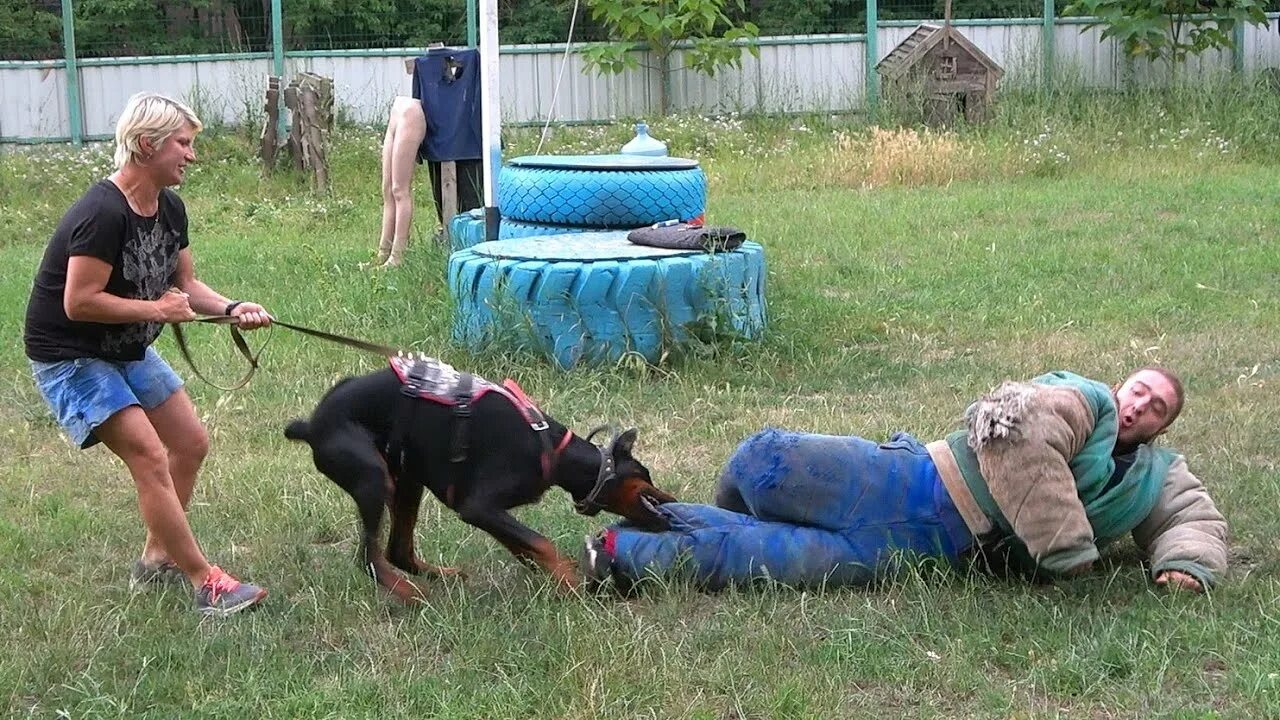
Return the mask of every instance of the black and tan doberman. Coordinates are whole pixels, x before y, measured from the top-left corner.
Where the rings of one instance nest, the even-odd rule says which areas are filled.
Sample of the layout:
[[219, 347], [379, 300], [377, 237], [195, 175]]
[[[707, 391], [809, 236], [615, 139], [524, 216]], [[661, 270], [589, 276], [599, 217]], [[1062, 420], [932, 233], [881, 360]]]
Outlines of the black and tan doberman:
[[[668, 523], [654, 508], [676, 499], [653, 484], [648, 469], [632, 456], [636, 430], [615, 434], [604, 447], [578, 436], [551, 417], [543, 415], [513, 382], [496, 385], [429, 358], [393, 358], [389, 368], [341, 381], [324, 396], [308, 420], [293, 420], [284, 435], [311, 445], [315, 467], [350, 495], [356, 503], [363, 529], [361, 559], [378, 583], [405, 602], [421, 598], [423, 590], [395, 570], [418, 574], [456, 574], [458, 570], [431, 566], [416, 557], [414, 532], [424, 487], [457, 513], [462, 520], [490, 534], [518, 558], [541, 566], [566, 588], [576, 587], [580, 581], [576, 566], [545, 537], [518, 521], [509, 510], [538, 501], [547, 489], [557, 485], [572, 495], [577, 512], [592, 515], [604, 509], [647, 529], [663, 530]], [[391, 525], [385, 558], [380, 549], [379, 531], [384, 506], [390, 510]]]

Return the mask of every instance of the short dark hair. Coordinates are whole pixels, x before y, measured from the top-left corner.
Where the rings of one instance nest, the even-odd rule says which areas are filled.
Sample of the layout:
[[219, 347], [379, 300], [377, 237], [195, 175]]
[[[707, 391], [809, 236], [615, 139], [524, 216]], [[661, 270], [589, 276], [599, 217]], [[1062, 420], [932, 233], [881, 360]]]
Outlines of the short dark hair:
[[1185, 404], [1185, 392], [1183, 384], [1179, 377], [1170, 369], [1159, 366], [1144, 366], [1132, 372], [1129, 377], [1143, 371], [1151, 371], [1164, 377], [1170, 384], [1175, 392], [1175, 405], [1170, 411], [1170, 415], [1163, 429], [1171, 426], [1181, 413]]

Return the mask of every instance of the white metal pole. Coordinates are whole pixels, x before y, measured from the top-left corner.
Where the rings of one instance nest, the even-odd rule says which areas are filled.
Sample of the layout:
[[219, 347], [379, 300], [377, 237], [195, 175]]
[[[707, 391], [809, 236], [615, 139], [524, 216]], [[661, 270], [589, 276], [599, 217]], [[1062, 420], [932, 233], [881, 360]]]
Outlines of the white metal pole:
[[501, 164], [501, 109], [499, 99], [499, 49], [497, 0], [482, 0], [480, 7], [480, 32], [482, 137], [485, 217], [486, 221], [486, 240], [497, 240], [499, 215], [496, 205], [496, 183]]

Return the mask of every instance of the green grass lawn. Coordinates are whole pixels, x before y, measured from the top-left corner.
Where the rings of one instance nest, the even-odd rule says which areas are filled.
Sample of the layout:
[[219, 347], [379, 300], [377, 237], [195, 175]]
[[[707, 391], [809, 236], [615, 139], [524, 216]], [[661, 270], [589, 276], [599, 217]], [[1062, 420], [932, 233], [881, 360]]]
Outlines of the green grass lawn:
[[[106, 151], [43, 148], [0, 156], [0, 337], [0, 580], [0, 714], [17, 717], [393, 718], [1280, 717], [1280, 496], [1274, 435], [1280, 423], [1280, 114], [1275, 97], [1253, 94], [1229, 103], [1159, 98], [1008, 104], [993, 127], [946, 136], [880, 138], [833, 118], [756, 121], [679, 118], [651, 123], [675, 153], [700, 157], [711, 179], [710, 222], [740, 226], [767, 249], [769, 329], [763, 342], [697, 347], [658, 367], [630, 365], [562, 373], [531, 354], [471, 354], [449, 342], [451, 307], [424, 174], [418, 176], [419, 213], [405, 267], [369, 272], [379, 222], [378, 130], [344, 129], [335, 135], [333, 194], [318, 198], [293, 174], [260, 180], [248, 137], [229, 133], [201, 138], [201, 160], [184, 187], [199, 275], [229, 296], [259, 300], [284, 320], [421, 350], [494, 379], [512, 376], [555, 417], [580, 431], [610, 419], [640, 427], [637, 452], [662, 486], [688, 501], [708, 501], [720, 467], [740, 439], [765, 425], [878, 438], [903, 428], [928, 441], [954, 429], [967, 402], [998, 382], [1062, 367], [1111, 381], [1133, 366], [1162, 362], [1183, 374], [1190, 402], [1166, 442], [1185, 453], [1232, 525], [1233, 574], [1208, 597], [1163, 593], [1148, 584], [1132, 542], [1117, 543], [1087, 578], [1036, 587], [927, 569], [875, 590], [697, 592], [679, 584], [627, 600], [566, 595], [428, 498], [416, 535], [426, 560], [464, 567], [469, 579], [432, 584], [424, 607], [398, 607], [357, 568], [355, 507], [280, 431], [340, 377], [378, 367], [381, 360], [279, 329], [250, 387], [227, 395], [193, 380], [189, 387], [213, 440], [190, 518], [211, 559], [272, 591], [263, 609], [225, 621], [200, 621], [185, 590], [129, 593], [126, 574], [143, 538], [129, 475], [107, 450], [76, 451], [63, 439], [31, 382], [19, 340], [30, 281], [54, 222], [91, 181], [108, 173]], [[570, 553], [605, 520], [576, 517], [566, 495], [555, 490], [519, 515]], [[219, 327], [189, 331], [203, 370], [225, 382], [242, 369]], [[557, 131], [545, 151], [613, 150], [630, 136], [624, 125]], [[532, 152], [538, 137], [527, 130], [510, 136], [507, 156]], [[158, 347], [188, 377], [167, 333]]]

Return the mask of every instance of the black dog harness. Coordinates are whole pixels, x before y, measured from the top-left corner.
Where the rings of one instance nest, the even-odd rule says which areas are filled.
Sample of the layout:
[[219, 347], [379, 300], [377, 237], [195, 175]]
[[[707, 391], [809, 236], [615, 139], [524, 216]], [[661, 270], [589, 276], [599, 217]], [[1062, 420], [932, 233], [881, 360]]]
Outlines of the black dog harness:
[[[421, 402], [427, 401], [452, 407], [453, 415], [449, 455], [456, 476], [467, 459], [469, 450], [469, 428], [473, 403], [487, 393], [494, 392], [504, 396], [520, 412], [539, 439], [542, 446], [541, 461], [544, 481], [550, 483], [555, 464], [560, 454], [572, 439], [573, 433], [567, 430], [558, 445], [553, 447], [546, 417], [514, 380], [506, 379], [500, 386], [479, 376], [457, 370], [443, 361], [420, 354], [412, 355], [398, 354], [389, 358], [390, 365], [402, 384], [400, 410], [389, 436], [386, 453], [389, 468], [394, 476], [403, 467], [405, 440], [413, 423], [413, 417]], [[447, 491], [447, 504], [452, 505], [453, 485], [451, 481]]]

